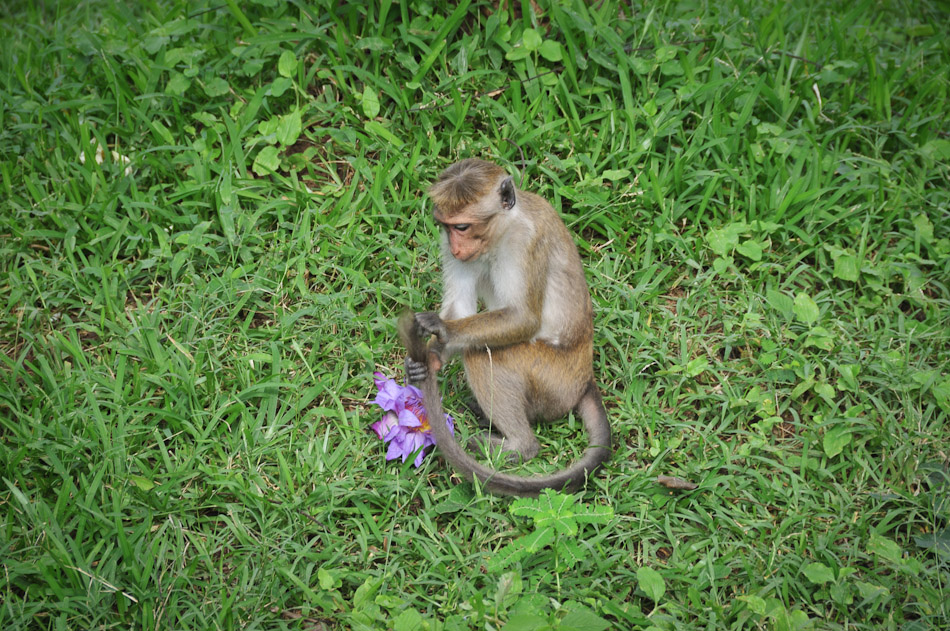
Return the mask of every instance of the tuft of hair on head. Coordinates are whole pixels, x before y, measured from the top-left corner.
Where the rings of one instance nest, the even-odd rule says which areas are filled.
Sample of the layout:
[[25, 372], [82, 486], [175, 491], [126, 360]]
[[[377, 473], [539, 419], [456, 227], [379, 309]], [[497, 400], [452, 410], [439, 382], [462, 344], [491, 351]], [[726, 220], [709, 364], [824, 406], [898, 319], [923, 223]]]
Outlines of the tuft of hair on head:
[[506, 171], [497, 165], [483, 160], [471, 158], [456, 163], [445, 169], [429, 189], [428, 194], [441, 213], [451, 216], [488, 194], [501, 178], [507, 175]]

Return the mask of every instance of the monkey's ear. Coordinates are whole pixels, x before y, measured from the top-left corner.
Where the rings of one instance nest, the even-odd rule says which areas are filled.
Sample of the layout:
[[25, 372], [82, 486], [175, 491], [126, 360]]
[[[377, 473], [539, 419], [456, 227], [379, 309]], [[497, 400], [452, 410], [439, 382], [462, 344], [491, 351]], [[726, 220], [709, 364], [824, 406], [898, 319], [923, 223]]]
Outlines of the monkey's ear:
[[503, 180], [499, 190], [500, 198], [502, 207], [506, 210], [510, 210], [516, 204], [516, 193], [512, 177], [510, 176]]

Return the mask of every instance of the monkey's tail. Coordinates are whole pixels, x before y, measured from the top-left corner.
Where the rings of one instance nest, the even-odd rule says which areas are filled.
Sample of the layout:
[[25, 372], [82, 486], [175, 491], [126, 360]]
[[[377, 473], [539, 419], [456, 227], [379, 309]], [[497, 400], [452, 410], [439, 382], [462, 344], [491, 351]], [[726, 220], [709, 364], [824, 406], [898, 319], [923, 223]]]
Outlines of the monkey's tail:
[[599, 467], [611, 457], [610, 427], [600, 393], [595, 383], [591, 381], [575, 410], [580, 415], [589, 437], [589, 445], [580, 460], [568, 467], [548, 475], [528, 477], [501, 473], [483, 465], [465, 451], [449, 430], [441, 404], [441, 395], [438, 387], [437, 372], [441, 366], [441, 359], [438, 353], [429, 351], [425, 340], [419, 337], [410, 314], [401, 316], [399, 323], [400, 336], [412, 359], [426, 363], [429, 369], [426, 379], [417, 385], [422, 391], [429, 424], [437, 444], [443, 455], [457, 471], [470, 480], [478, 479], [482, 486], [495, 493], [524, 496], [536, 496], [543, 490], [549, 488], [571, 492], [578, 490], [594, 472]]

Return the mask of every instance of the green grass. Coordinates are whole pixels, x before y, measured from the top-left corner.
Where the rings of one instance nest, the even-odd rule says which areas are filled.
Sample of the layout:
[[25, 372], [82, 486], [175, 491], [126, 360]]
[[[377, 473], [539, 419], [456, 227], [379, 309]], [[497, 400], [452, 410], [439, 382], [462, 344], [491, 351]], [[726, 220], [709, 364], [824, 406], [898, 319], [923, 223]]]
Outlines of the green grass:
[[[950, 104], [950, 9], [936, 1], [595, 3], [415, 3], [243, 2], [6, 2], [0, 12], [0, 553], [0, 629], [604, 629], [940, 629], [950, 627]], [[566, 568], [553, 545], [498, 570], [492, 555], [533, 530], [507, 500], [462, 488], [437, 456], [418, 469], [384, 462], [384, 448], [371, 432], [374, 370], [401, 375], [394, 319], [403, 306], [431, 310], [440, 300], [436, 231], [424, 203], [425, 186], [450, 162], [473, 155], [498, 161], [555, 204], [576, 235], [596, 307], [596, 367], [614, 430], [616, 455], [579, 501], [614, 511], [608, 524], [581, 524], [576, 565]], [[556, 467], [584, 449], [577, 421], [542, 429], [543, 452], [532, 470]], [[466, 422], [465, 388], [454, 365], [444, 381], [447, 406]], [[654, 482], [659, 473], [699, 482], [697, 491], [674, 494]]]

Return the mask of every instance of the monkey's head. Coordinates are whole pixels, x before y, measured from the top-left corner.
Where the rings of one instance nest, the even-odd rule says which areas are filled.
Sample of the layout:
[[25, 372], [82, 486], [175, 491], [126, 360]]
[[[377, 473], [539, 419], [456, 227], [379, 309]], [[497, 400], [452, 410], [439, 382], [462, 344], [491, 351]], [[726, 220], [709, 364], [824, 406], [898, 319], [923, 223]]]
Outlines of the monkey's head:
[[441, 173], [428, 192], [433, 204], [433, 218], [444, 229], [451, 255], [462, 262], [474, 261], [487, 251], [496, 240], [499, 229], [499, 213], [510, 210], [516, 204], [516, 191], [511, 177], [500, 166], [478, 159], [466, 159], [450, 166]]

